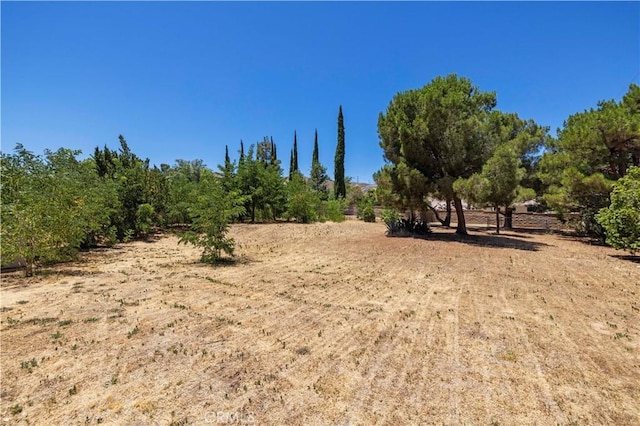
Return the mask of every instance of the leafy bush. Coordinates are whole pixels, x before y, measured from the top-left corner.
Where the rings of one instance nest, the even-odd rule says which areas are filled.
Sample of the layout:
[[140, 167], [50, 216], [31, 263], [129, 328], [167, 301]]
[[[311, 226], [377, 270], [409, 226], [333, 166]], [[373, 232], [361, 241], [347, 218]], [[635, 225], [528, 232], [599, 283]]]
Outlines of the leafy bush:
[[359, 208], [359, 214], [364, 222], [375, 222], [376, 218], [375, 216], [375, 212], [373, 206], [369, 205], [365, 205], [361, 212]]
[[396, 223], [400, 221], [401, 217], [400, 213], [395, 209], [391, 208], [386, 208], [388, 209], [383, 209], [381, 212], [381, 217], [383, 221], [387, 225]]
[[424, 235], [431, 233], [431, 230], [427, 223], [421, 220], [411, 220], [402, 218], [398, 211], [394, 209], [386, 209], [381, 212], [381, 216], [387, 227], [387, 235], [392, 236]]
[[145, 203], [140, 205], [137, 210], [136, 215], [136, 228], [139, 235], [143, 236], [147, 236], [150, 232], [152, 228], [153, 220], [153, 216], [155, 212], [154, 208], [149, 204]]
[[63, 149], [54, 152], [46, 151], [44, 159], [28, 151], [18, 144], [13, 155], [2, 154], [0, 164], [2, 179], [1, 240], [2, 260], [10, 262], [21, 257], [27, 264], [26, 275], [31, 275], [38, 264], [68, 259], [76, 253], [90, 235], [106, 231], [110, 214], [116, 202], [116, 194], [112, 187], [99, 179], [90, 161], [79, 162], [75, 157], [80, 152]]
[[246, 212], [244, 205], [246, 200], [236, 192], [225, 192], [220, 183], [207, 172], [208, 181], [202, 185], [202, 191], [198, 197], [196, 203], [190, 207], [190, 215], [193, 219], [191, 229], [180, 237], [179, 243], [186, 244], [192, 244], [203, 249], [201, 260], [207, 263], [217, 263], [221, 258], [223, 252], [233, 257], [235, 245], [234, 239], [227, 236], [230, 222]]
[[374, 206], [376, 205], [377, 201], [375, 190], [368, 190], [358, 202], [358, 206], [357, 217], [362, 220], [366, 222], [375, 222], [375, 215]]
[[287, 193], [288, 197], [286, 219], [295, 218], [298, 222], [305, 223], [310, 223], [318, 220], [318, 212], [320, 204], [320, 200], [318, 194], [309, 188], [303, 178], [299, 173], [294, 173], [287, 186]]
[[598, 223], [604, 228], [606, 236], [606, 242], [617, 249], [623, 249], [628, 251], [632, 254], [640, 250], [640, 167], [631, 167], [627, 172], [626, 176], [617, 181], [611, 195], [611, 205], [607, 208], [603, 208], [595, 217]]
[[329, 200], [322, 203], [323, 213], [321, 216], [325, 219], [334, 222], [341, 222], [345, 220], [344, 212], [345, 200], [343, 199], [332, 199], [334, 200]]

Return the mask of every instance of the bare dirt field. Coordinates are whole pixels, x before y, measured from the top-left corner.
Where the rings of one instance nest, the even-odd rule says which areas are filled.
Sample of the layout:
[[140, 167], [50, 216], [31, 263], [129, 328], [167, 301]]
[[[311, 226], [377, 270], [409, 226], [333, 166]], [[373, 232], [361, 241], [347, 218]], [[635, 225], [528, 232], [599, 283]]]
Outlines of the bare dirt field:
[[40, 275], [25, 279], [19, 273], [3, 274], [1, 291], [1, 424], [165, 424], [364, 425], [377, 424], [640, 425], [640, 263], [619, 257], [623, 253], [557, 235], [508, 232], [498, 237], [486, 231], [473, 231], [464, 240], [453, 235], [453, 230], [437, 228], [425, 239], [384, 237], [384, 225], [347, 221], [340, 224], [236, 225], [232, 232], [238, 244], [236, 264], [215, 267], [199, 264], [199, 250], [178, 244], [174, 235], [81, 254], [80, 261], [44, 269]]

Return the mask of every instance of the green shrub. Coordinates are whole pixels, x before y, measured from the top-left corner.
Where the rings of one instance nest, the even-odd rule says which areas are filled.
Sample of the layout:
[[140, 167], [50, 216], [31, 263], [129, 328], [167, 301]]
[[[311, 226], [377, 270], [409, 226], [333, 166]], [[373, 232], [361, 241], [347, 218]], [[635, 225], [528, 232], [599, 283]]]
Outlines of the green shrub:
[[318, 194], [309, 188], [303, 178], [299, 173], [294, 173], [292, 179], [287, 186], [287, 211], [285, 217], [288, 219], [295, 218], [297, 222], [306, 223], [314, 222], [318, 220], [318, 211], [321, 204]]
[[632, 254], [640, 250], [640, 167], [631, 167], [628, 171], [626, 176], [617, 181], [611, 194], [611, 205], [607, 208], [603, 208], [595, 217], [598, 223], [604, 228], [606, 236], [606, 242], [616, 249], [623, 249], [628, 251]]
[[193, 220], [191, 229], [182, 236], [179, 242], [185, 244], [189, 243], [203, 249], [201, 260], [208, 263], [217, 263], [221, 258], [222, 252], [232, 256], [236, 245], [234, 239], [227, 236], [230, 222], [246, 212], [244, 205], [246, 199], [235, 192], [225, 192], [220, 183], [207, 173], [208, 182], [202, 185], [202, 192], [197, 198], [197, 202], [191, 206], [189, 212]]
[[138, 234], [142, 236], [147, 236], [151, 232], [153, 221], [153, 216], [155, 212], [153, 206], [146, 203], [139, 206], [136, 212], [136, 226]]
[[366, 205], [362, 210], [361, 216], [363, 221], [366, 222], [375, 222], [376, 218], [375, 216], [375, 212], [373, 206], [369, 205]]
[[335, 222], [341, 222], [345, 220], [344, 211], [344, 207], [345, 203], [344, 199], [332, 199], [334, 200], [329, 200], [322, 203], [322, 206], [324, 210], [323, 218], [330, 221]]
[[387, 223], [387, 227], [388, 225], [400, 221], [401, 217], [402, 217], [399, 212], [395, 209], [391, 208], [386, 208], [381, 211], [381, 218], [386, 225]]

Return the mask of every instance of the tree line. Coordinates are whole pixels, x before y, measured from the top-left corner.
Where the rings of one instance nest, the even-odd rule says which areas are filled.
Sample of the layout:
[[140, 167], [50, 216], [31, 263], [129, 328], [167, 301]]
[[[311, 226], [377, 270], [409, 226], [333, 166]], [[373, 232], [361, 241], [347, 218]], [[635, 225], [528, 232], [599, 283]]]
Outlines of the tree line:
[[503, 214], [509, 227], [513, 202], [536, 198], [542, 210], [553, 210], [566, 221], [575, 212], [579, 218], [571, 223], [580, 233], [601, 239], [615, 247], [635, 251], [640, 249], [640, 182], [638, 178], [640, 162], [640, 86], [632, 83], [621, 101], [602, 101], [594, 108], [572, 115], [565, 121], [556, 138], [549, 135], [549, 129], [515, 114], [497, 110], [496, 92], [483, 92], [468, 79], [453, 74], [436, 78], [422, 88], [397, 93], [378, 120], [379, 142], [386, 164], [374, 177], [378, 186], [377, 195], [382, 204], [413, 215], [433, 208], [430, 203], [431, 196], [446, 201], [447, 211], [445, 218], [438, 216], [443, 225], [450, 225], [452, 203], [457, 217], [456, 233], [467, 234], [462, 201], [478, 206], [491, 206], [495, 208], [499, 232], [499, 216]]
[[72, 258], [79, 250], [99, 244], [110, 245], [148, 236], [155, 229], [179, 225], [188, 229], [181, 237], [180, 242], [194, 244], [203, 249], [202, 260], [210, 262], [219, 261], [223, 253], [233, 255], [235, 241], [227, 235], [230, 223], [243, 221], [260, 222], [282, 219], [306, 223], [325, 220], [344, 221], [345, 194], [344, 171], [344, 125], [341, 106], [338, 118], [338, 142], [336, 152], [336, 183], [333, 191], [328, 191], [326, 168], [320, 163], [317, 129], [315, 133], [312, 163], [308, 178], [302, 175], [297, 163], [297, 137], [294, 132], [294, 144], [291, 153], [289, 175], [285, 177], [273, 138], [266, 137], [246, 150], [241, 140], [237, 159], [232, 159], [226, 146], [224, 162], [213, 169], [206, 167], [202, 160], [176, 160], [174, 165], [151, 166], [149, 159], [143, 160], [133, 152], [125, 138], [120, 134], [118, 149], [96, 147], [92, 155], [83, 161], [79, 159], [80, 152], [64, 148], [55, 151], [45, 150], [44, 155], [36, 155], [18, 143], [13, 153], [0, 153], [0, 170], [2, 175], [1, 246], [3, 263], [22, 258], [26, 263], [28, 276], [36, 265]]

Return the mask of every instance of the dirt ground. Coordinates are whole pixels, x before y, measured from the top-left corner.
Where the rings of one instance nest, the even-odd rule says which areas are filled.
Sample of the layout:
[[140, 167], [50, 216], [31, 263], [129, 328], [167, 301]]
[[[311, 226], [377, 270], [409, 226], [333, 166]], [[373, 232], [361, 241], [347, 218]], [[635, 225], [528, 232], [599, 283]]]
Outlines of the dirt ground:
[[232, 232], [238, 244], [236, 263], [217, 267], [198, 264], [199, 250], [178, 244], [175, 236], [165, 235], [150, 243], [139, 242], [83, 253], [79, 261], [45, 269], [36, 277], [24, 279], [20, 273], [3, 274], [1, 290], [1, 394], [0, 417], [1, 424], [160, 424], [369, 425], [373, 424], [640, 425], [640, 263], [620, 257], [623, 253], [557, 235], [508, 232], [499, 236], [478, 229], [464, 240], [439, 227], [426, 239], [384, 237], [384, 226], [349, 220], [344, 223], [236, 225]]

